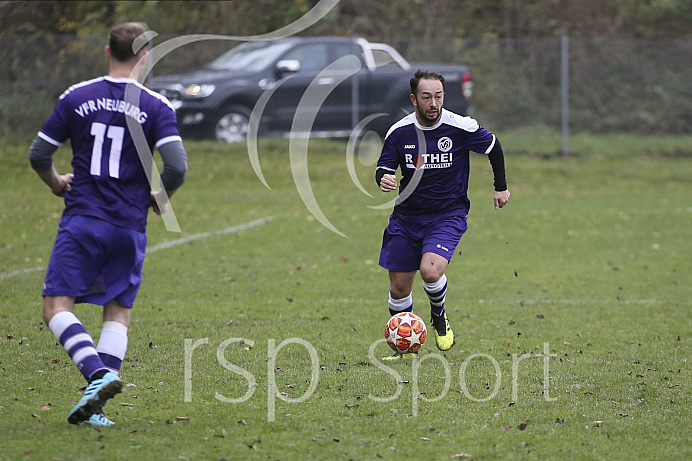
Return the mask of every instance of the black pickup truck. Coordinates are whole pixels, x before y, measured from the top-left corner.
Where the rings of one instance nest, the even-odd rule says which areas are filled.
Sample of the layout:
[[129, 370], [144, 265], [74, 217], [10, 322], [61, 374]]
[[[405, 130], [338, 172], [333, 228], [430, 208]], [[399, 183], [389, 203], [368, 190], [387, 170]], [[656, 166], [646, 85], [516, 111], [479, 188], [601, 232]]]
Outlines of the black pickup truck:
[[185, 137], [212, 138], [232, 142], [245, 141], [251, 122], [259, 135], [294, 135], [299, 131], [314, 137], [349, 137], [354, 128], [372, 130], [384, 135], [391, 124], [413, 110], [409, 96], [410, 92], [409, 81], [414, 71], [419, 68], [441, 72], [446, 80], [445, 108], [460, 114], [468, 112], [473, 83], [468, 68], [461, 65], [439, 64], [410, 64], [391, 46], [380, 43], [371, 43], [361, 38], [335, 37], [290, 37], [284, 39], [243, 43], [222, 55], [200, 70], [180, 75], [157, 76], [149, 79], [148, 86], [168, 98], [176, 109], [181, 132]]

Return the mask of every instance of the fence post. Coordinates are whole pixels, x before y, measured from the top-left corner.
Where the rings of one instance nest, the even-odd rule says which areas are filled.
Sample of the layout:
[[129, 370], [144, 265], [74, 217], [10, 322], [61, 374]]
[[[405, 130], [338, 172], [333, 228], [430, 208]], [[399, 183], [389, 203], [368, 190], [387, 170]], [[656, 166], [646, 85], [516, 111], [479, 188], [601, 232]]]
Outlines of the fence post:
[[568, 36], [561, 36], [561, 83], [562, 105], [562, 156], [565, 157], [569, 155], [569, 40]]

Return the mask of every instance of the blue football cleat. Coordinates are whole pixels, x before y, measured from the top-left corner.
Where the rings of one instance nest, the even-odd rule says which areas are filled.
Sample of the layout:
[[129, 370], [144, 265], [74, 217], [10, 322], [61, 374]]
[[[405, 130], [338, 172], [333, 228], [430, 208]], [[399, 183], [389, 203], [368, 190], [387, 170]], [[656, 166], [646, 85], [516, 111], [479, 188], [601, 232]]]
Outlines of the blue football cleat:
[[102, 378], [94, 380], [88, 385], [81, 399], [68, 415], [68, 422], [71, 424], [79, 424], [88, 420], [95, 414], [101, 413], [101, 408], [103, 403], [117, 394], [121, 392], [123, 383], [118, 376], [108, 371]]
[[106, 427], [115, 425], [115, 423], [107, 418], [103, 413], [93, 413], [90, 418], [86, 420], [79, 423], [81, 425], [88, 425], [100, 427]]

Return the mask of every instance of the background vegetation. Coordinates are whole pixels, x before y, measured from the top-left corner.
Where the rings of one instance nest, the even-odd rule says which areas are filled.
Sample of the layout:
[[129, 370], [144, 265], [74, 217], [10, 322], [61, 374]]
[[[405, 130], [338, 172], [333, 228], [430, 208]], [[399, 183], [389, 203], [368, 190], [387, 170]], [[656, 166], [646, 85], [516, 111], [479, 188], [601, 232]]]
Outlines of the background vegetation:
[[[562, 115], [561, 36], [569, 36], [569, 118], [572, 131], [666, 134], [689, 134], [692, 130], [692, 67], [688, 58], [692, 52], [692, 2], [680, 0], [655, 1], [573, 0], [496, 1], [408, 0], [397, 1], [343, 0], [324, 18], [300, 35], [358, 35], [373, 41], [383, 41], [396, 47], [409, 61], [416, 63], [458, 63], [468, 65], [474, 77], [473, 113], [488, 126], [497, 130], [538, 125], [560, 130]], [[0, 2], [0, 58], [5, 64], [0, 70], [0, 81], [6, 89], [4, 102], [0, 108], [0, 136], [19, 133], [34, 134], [49, 114], [57, 97], [73, 83], [104, 74], [103, 48], [107, 31], [113, 24], [128, 20], [144, 20], [158, 35], [155, 44], [180, 35], [201, 33], [246, 36], [272, 32], [298, 19], [318, 2], [302, 0], [258, 1], [238, 0], [230, 2]], [[169, 54], [153, 70], [154, 75], [197, 69], [236, 43], [218, 40], [187, 45]]]
[[[309, 31], [314, 34], [380, 36], [387, 41], [407, 36], [422, 39], [457, 37], [478, 38], [482, 37], [495, 38], [557, 37], [564, 35], [581, 38], [688, 39], [692, 32], [692, 4], [686, 0], [644, 1], [634, 0], [455, 0], [343, 0], [325, 20]], [[28, 2], [0, 1], [0, 30], [4, 33], [37, 34], [103, 34], [115, 23], [135, 19], [147, 22], [150, 27], [160, 33], [175, 34], [209, 33], [235, 35], [252, 35], [270, 32], [296, 20], [317, 4], [317, 0], [235, 0], [231, 1], [80, 1], [70, 2], [48, 1]]]

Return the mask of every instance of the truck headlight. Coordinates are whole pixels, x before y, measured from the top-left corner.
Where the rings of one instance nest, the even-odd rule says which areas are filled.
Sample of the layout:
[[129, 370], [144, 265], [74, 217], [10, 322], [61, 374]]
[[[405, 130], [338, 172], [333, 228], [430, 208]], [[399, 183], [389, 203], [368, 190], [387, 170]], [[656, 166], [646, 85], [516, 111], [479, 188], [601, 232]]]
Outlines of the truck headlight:
[[192, 84], [185, 87], [185, 94], [189, 96], [201, 98], [207, 97], [213, 93], [215, 89], [215, 85], [209, 84]]

